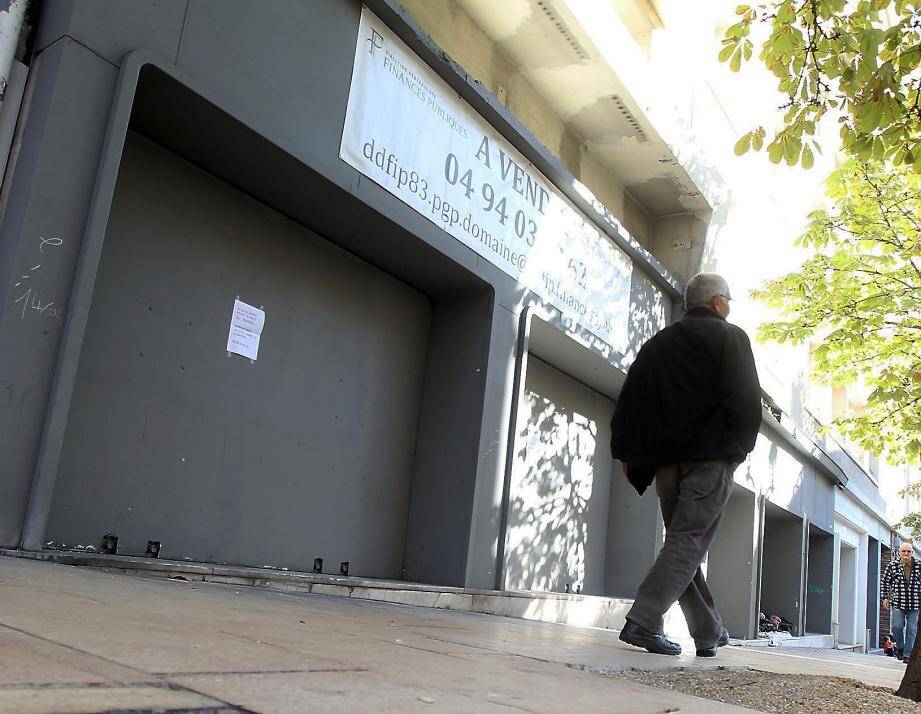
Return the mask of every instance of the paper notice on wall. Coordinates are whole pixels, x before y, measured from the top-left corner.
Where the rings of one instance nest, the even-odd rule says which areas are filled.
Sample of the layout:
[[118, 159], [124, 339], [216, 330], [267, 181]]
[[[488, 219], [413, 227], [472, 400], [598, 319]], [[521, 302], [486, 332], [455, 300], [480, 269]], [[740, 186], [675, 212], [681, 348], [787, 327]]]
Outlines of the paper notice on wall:
[[258, 352], [261, 334], [265, 320], [265, 311], [235, 299], [226, 350], [245, 357], [256, 361]]

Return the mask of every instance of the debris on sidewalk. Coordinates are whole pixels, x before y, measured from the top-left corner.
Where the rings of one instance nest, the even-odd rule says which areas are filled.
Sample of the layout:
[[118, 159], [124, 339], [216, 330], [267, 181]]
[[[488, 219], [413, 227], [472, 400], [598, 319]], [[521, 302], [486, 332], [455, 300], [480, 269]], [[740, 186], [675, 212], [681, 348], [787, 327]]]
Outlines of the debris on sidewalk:
[[667, 689], [773, 714], [785, 714], [789, 712], [834, 712], [838, 714], [866, 713], [917, 714], [921, 711], [921, 705], [896, 696], [892, 690], [868, 685], [849, 678], [796, 674], [778, 674], [746, 668], [721, 667], [717, 669], [695, 670], [685, 668], [660, 671], [629, 670], [605, 675], [629, 680], [652, 687]]

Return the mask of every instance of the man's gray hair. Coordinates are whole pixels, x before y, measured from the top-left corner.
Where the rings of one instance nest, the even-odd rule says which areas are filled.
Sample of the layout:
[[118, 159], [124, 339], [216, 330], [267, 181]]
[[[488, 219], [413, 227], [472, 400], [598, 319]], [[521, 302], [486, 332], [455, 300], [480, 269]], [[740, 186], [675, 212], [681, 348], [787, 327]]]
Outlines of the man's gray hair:
[[730, 297], [729, 286], [723, 277], [714, 273], [699, 273], [690, 279], [685, 289], [685, 305], [687, 309], [709, 303], [712, 298], [718, 295]]

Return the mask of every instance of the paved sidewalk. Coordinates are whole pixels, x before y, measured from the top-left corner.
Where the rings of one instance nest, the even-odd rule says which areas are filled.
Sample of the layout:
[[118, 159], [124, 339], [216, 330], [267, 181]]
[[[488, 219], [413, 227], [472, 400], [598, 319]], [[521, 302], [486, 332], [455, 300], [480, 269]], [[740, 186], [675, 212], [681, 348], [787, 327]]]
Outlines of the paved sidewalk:
[[592, 672], [634, 668], [750, 666], [769, 671], [852, 676], [873, 684], [895, 687], [903, 666], [886, 658], [839, 652], [723, 649], [716, 660], [656, 657], [622, 645], [613, 632], [446, 611], [210, 583], [120, 575], [67, 566], [0, 557], [0, 712], [92, 712], [116, 710], [229, 712], [420, 711], [519, 711], [538, 712], [593, 711], [646, 713], [739, 712], [748, 710], [598, 676]]

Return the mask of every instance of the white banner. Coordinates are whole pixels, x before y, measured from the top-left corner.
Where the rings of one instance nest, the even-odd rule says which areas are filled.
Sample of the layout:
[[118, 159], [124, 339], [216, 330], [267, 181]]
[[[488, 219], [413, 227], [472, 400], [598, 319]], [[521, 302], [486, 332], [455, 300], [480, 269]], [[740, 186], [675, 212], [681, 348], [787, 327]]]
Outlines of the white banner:
[[398, 38], [366, 7], [362, 12], [350, 93], [340, 152], [341, 158], [569, 317], [619, 351], [626, 352], [632, 262], [590, 222], [525, 159]]

